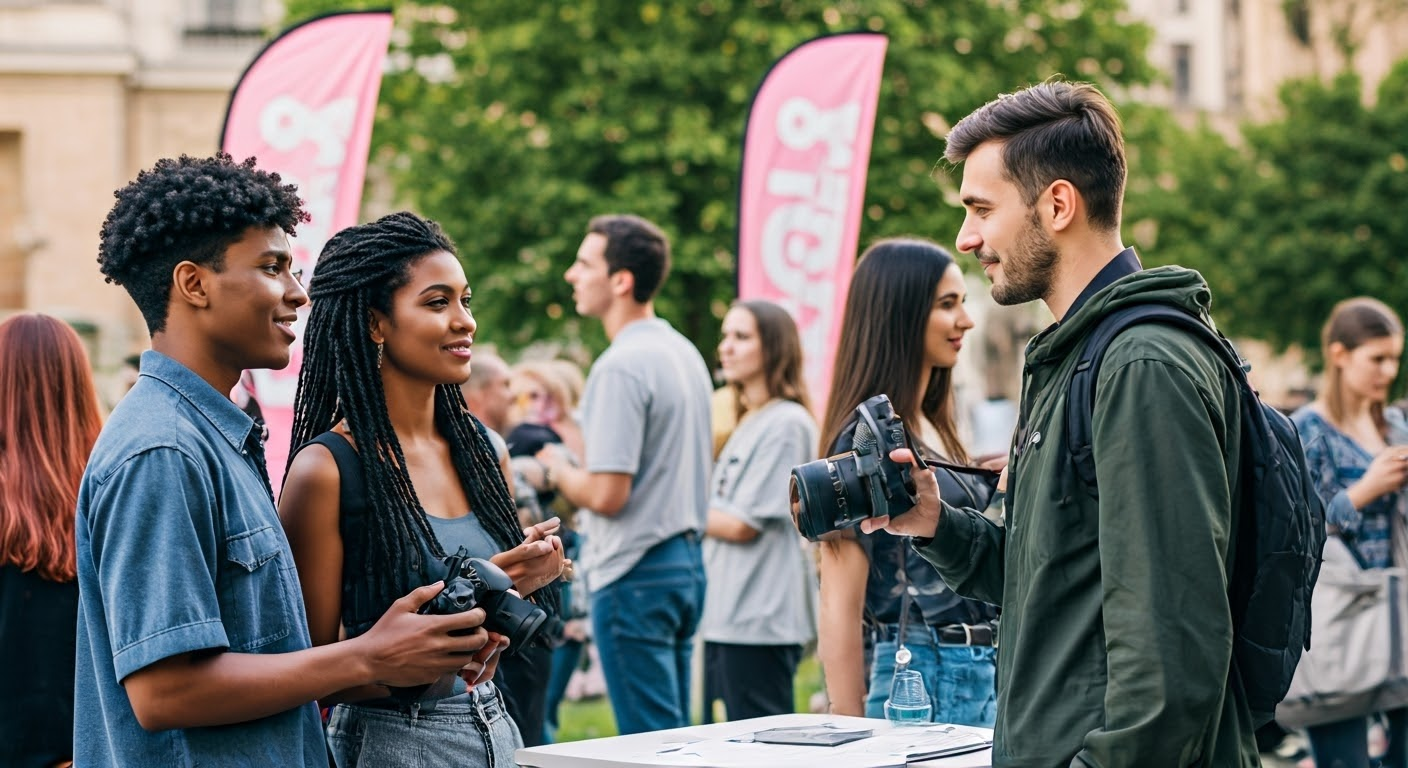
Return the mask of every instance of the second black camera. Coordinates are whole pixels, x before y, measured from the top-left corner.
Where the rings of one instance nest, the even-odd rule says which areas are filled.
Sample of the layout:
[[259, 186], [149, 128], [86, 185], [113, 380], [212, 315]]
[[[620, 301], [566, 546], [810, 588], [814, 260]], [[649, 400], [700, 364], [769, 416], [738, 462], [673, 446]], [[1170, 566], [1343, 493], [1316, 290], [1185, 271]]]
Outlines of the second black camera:
[[889, 458], [890, 451], [908, 447], [923, 465], [888, 397], [882, 393], [857, 405], [852, 450], [794, 467], [791, 473], [790, 490], [794, 523], [806, 538], [815, 542], [837, 530], [858, 524], [866, 518], [885, 515], [898, 515], [911, 509], [918, 501], [910, 470], [916, 465], [896, 463]]

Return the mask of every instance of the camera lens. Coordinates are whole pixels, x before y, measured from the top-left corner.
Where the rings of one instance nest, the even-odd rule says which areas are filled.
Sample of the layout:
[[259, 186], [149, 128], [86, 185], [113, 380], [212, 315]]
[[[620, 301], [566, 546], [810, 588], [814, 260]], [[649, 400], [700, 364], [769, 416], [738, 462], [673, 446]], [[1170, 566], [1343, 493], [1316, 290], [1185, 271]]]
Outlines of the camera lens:
[[789, 488], [794, 524], [808, 540], [818, 541], [827, 534], [844, 527], [856, 524], [872, 514], [869, 496], [859, 477], [855, 452], [849, 452], [800, 465], [792, 469]]
[[547, 619], [546, 612], [527, 601], [507, 593], [501, 593], [494, 612], [485, 625], [508, 637], [510, 642], [506, 654], [513, 655], [533, 640]]

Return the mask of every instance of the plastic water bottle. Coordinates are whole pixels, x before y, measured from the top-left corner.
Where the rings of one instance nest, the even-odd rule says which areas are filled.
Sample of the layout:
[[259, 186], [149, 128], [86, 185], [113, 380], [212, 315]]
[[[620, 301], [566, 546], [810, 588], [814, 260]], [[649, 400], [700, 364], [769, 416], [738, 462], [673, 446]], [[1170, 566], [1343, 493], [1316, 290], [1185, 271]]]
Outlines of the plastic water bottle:
[[919, 725], [930, 723], [932, 715], [932, 706], [921, 675], [908, 667], [913, 655], [907, 648], [901, 647], [896, 654], [897, 665], [891, 688], [889, 699], [884, 703], [884, 713], [887, 720], [895, 726]]

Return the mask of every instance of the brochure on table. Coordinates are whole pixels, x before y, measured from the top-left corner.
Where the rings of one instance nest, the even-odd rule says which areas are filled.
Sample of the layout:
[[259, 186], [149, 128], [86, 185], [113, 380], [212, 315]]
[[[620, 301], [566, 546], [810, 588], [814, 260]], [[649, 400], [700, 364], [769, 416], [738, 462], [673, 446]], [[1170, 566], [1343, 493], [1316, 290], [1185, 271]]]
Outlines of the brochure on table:
[[[816, 768], [820, 765], [838, 768], [902, 768], [907, 765], [964, 768], [990, 765], [991, 730], [950, 725], [895, 727], [882, 720], [820, 715], [788, 715], [744, 721], [519, 750], [518, 761], [525, 768], [618, 768], [688, 766], [722, 768]], [[869, 730], [871, 735], [831, 746], [765, 743], [753, 740], [754, 733], [777, 728], [803, 728], [841, 732]]]

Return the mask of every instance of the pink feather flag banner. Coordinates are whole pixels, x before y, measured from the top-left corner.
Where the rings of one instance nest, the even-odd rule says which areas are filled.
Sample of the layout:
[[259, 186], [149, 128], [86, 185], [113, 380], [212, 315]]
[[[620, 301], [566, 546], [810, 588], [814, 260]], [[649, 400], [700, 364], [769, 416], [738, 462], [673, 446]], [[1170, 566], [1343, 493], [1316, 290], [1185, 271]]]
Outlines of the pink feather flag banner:
[[[259, 168], [279, 173], [286, 182], [295, 183], [312, 220], [301, 224], [291, 242], [294, 270], [303, 270], [305, 286], [323, 246], [334, 233], [357, 222], [377, 101], [393, 20], [390, 10], [338, 13], [317, 17], [285, 30], [253, 60], [233, 90], [220, 144], [237, 162], [253, 155]], [[302, 355], [301, 341], [308, 307], [302, 308], [290, 365], [282, 370], [250, 370], [243, 381], [257, 401], [267, 427], [266, 456], [275, 493], [280, 487], [290, 447], [294, 397]]]
[[819, 37], [799, 45], [775, 63], [754, 97], [745, 133], [740, 190], [738, 261], [738, 295], [741, 300], [766, 299], [785, 307], [797, 322], [805, 356], [807, 385], [818, 413], [823, 411], [847, 292], [856, 254], [869, 159], [887, 38], [881, 34], [857, 32]]

